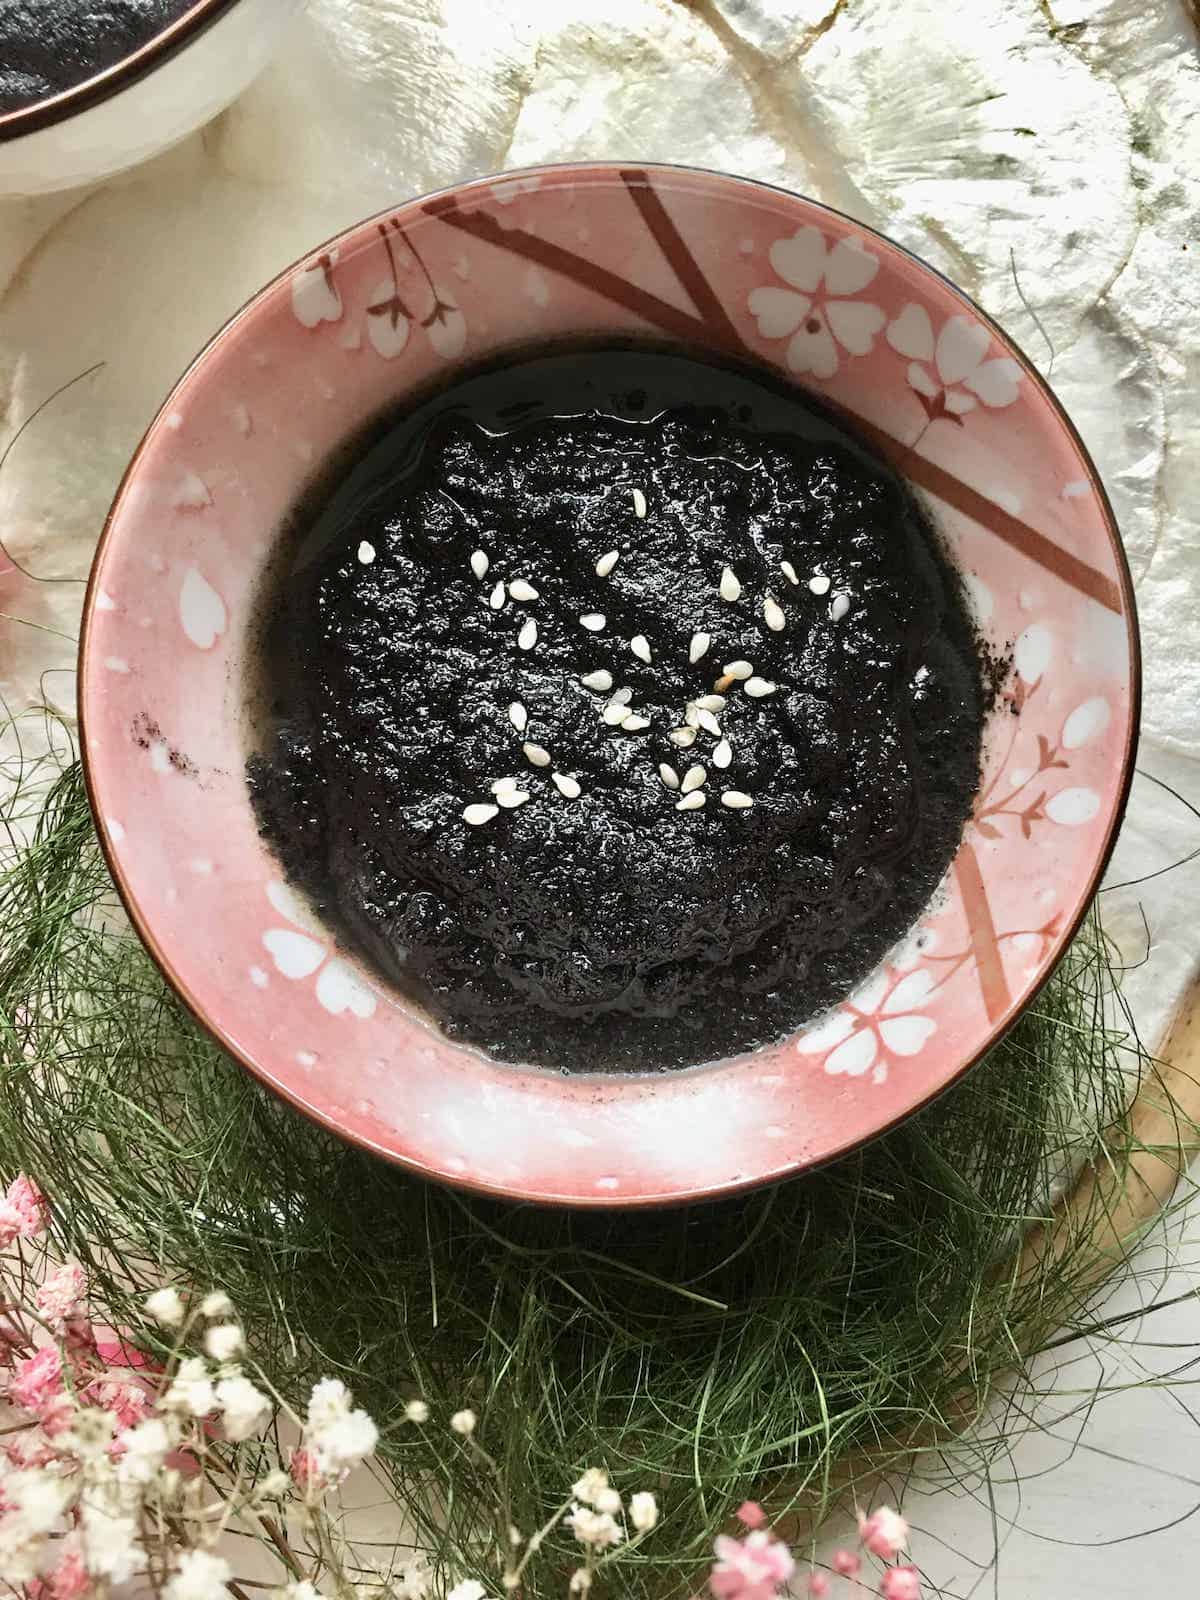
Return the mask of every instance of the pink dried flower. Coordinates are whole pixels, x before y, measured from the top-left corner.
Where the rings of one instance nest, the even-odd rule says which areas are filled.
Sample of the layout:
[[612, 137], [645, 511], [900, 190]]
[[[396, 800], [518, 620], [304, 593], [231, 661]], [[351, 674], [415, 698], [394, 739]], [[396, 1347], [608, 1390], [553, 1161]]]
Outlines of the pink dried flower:
[[912, 1566], [891, 1567], [884, 1573], [880, 1590], [882, 1600], [921, 1600], [919, 1577], [917, 1569]]
[[55, 1459], [56, 1453], [40, 1430], [30, 1427], [15, 1434], [5, 1441], [2, 1452], [10, 1464], [18, 1471], [43, 1468]]
[[18, 1238], [35, 1238], [44, 1231], [48, 1220], [48, 1205], [40, 1190], [32, 1180], [22, 1174], [11, 1181], [0, 1201], [0, 1247], [6, 1247]]
[[829, 1579], [822, 1573], [814, 1571], [810, 1576], [808, 1584], [809, 1595], [816, 1597], [823, 1597], [828, 1596], [830, 1589]]
[[786, 1545], [775, 1539], [767, 1530], [755, 1529], [741, 1541], [722, 1535], [716, 1539], [714, 1548], [717, 1559], [710, 1576], [710, 1586], [717, 1600], [772, 1600], [794, 1573], [794, 1561]]
[[43, 1431], [48, 1438], [53, 1439], [71, 1427], [76, 1415], [76, 1408], [70, 1395], [65, 1391], [49, 1395], [40, 1407], [37, 1414]]
[[88, 1402], [110, 1413], [119, 1433], [135, 1426], [145, 1418], [150, 1406], [150, 1395], [139, 1381], [107, 1376], [89, 1384], [84, 1396]]
[[321, 1481], [322, 1476], [314, 1452], [303, 1447], [293, 1450], [289, 1462], [289, 1469], [292, 1479], [302, 1491]]
[[846, 1549], [839, 1549], [833, 1555], [831, 1564], [835, 1573], [841, 1576], [856, 1578], [861, 1569], [861, 1562], [858, 1556]]
[[46, 1344], [32, 1356], [14, 1363], [13, 1376], [9, 1379], [8, 1394], [13, 1403], [37, 1414], [45, 1409], [49, 1401], [62, 1392], [63, 1386], [61, 1357], [56, 1346]]
[[743, 1526], [750, 1530], [761, 1529], [767, 1524], [767, 1514], [758, 1502], [751, 1500], [745, 1500], [735, 1513], [737, 1520], [741, 1522]]
[[860, 1512], [858, 1518], [859, 1535], [864, 1547], [872, 1554], [882, 1559], [893, 1559], [907, 1546], [909, 1527], [906, 1521], [894, 1510], [886, 1506], [878, 1509], [868, 1517]]
[[77, 1543], [72, 1541], [54, 1568], [49, 1572], [44, 1581], [44, 1591], [50, 1600], [82, 1600], [91, 1591], [92, 1583], [86, 1569], [81, 1551]]
[[82, 1310], [87, 1290], [87, 1280], [81, 1267], [75, 1261], [67, 1261], [49, 1274], [37, 1291], [35, 1301], [38, 1312], [55, 1331], [62, 1331], [68, 1320], [76, 1318]]
[[63, 1339], [69, 1355], [73, 1362], [83, 1361], [94, 1362], [98, 1359], [98, 1349], [96, 1333], [85, 1312], [67, 1318], [62, 1333]]

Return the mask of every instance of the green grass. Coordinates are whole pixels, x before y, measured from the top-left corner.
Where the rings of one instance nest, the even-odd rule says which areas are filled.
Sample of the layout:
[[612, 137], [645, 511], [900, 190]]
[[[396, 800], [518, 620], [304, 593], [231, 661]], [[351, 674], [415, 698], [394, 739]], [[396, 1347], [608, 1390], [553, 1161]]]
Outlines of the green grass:
[[[481, 1414], [480, 1440], [502, 1464], [517, 1524], [528, 1532], [560, 1502], [578, 1468], [601, 1463], [622, 1491], [655, 1487], [665, 1506], [661, 1529], [621, 1563], [618, 1588], [630, 1597], [694, 1587], [714, 1529], [747, 1494], [785, 1507], [832, 1498], [860, 1453], [895, 1471], [911, 1463], [914, 1436], [976, 1413], [994, 1381], [1058, 1325], [1086, 1322], [1084, 1221], [1062, 1259], [1020, 1283], [1009, 1268], [1020, 1233], [1046, 1213], [1052, 1184], [1085, 1155], [1096, 1129], [1119, 1120], [1144, 1059], [1135, 1041], [1106, 1021], [1114, 982], [1101, 930], [1092, 916], [1033, 1008], [969, 1078], [916, 1118], [827, 1171], [719, 1203], [648, 1214], [575, 1214], [483, 1201], [416, 1180], [330, 1138], [266, 1095], [195, 1027], [123, 924], [109, 915], [111, 887], [94, 838], [77, 765], [20, 761], [8, 761], [10, 849], [0, 856], [0, 1171], [29, 1170], [53, 1196], [59, 1239], [86, 1264], [117, 1324], [140, 1294], [164, 1280], [228, 1290], [241, 1312], [256, 1356], [291, 1397], [322, 1373], [342, 1374], [384, 1428], [383, 1464], [397, 1495], [432, 1546], [467, 1561], [494, 1522], [494, 1487], [471, 1455], [399, 1421], [404, 1399], [420, 1392], [441, 1421], [463, 1404]], [[573, 1561], [565, 1534], [549, 1541], [530, 1573], [526, 1595], [560, 1593]], [[993, 1429], [970, 1445], [975, 1463], [1004, 1444]]]

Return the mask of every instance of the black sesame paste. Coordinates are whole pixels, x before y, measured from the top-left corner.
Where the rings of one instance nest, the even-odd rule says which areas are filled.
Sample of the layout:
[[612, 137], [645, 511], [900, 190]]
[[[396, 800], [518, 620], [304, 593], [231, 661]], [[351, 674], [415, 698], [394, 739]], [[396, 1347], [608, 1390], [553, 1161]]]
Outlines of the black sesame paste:
[[64, 91], [114, 65], [137, 50], [188, 9], [194, 0], [0, 0], [0, 114]]
[[980, 660], [957, 579], [912, 492], [849, 431], [802, 392], [759, 373], [654, 350], [557, 353], [474, 374], [377, 429], [350, 469], [302, 508], [264, 607], [262, 738], [247, 770], [260, 826], [288, 872], [345, 940], [454, 1039], [501, 1059], [573, 1071], [667, 1069], [726, 1057], [782, 1036], [846, 994], [919, 917], [952, 859], [977, 786], [984, 698]]

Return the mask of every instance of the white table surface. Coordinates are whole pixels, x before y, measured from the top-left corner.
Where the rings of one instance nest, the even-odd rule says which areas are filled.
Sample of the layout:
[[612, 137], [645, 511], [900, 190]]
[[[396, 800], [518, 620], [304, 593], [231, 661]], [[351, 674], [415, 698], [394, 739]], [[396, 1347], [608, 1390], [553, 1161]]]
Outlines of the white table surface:
[[[850, 211], [926, 256], [994, 312], [1051, 377], [1099, 464], [1121, 520], [1137, 584], [1147, 662], [1141, 768], [1200, 802], [1200, 229], [1200, 79], [1195, 22], [1183, 0], [588, 0], [314, 0], [274, 67], [216, 124], [143, 169], [98, 189], [0, 205], [0, 399], [11, 427], [57, 385], [99, 360], [105, 369], [64, 395], [23, 439], [0, 477], [0, 527], [15, 556], [39, 573], [82, 576], [120, 471], [166, 390], [196, 350], [247, 295], [318, 240], [397, 199], [464, 177], [544, 159], [608, 157], [695, 162], [780, 182]], [[1196, 1593], [1200, 1521], [1130, 1542], [1200, 1503], [1200, 1433], [1185, 1380], [1103, 1400], [1085, 1423], [1071, 1415], [1101, 1369], [1115, 1383], [1145, 1365], [1165, 1372], [1190, 1360], [1200, 1327], [1196, 1301], [1126, 1326], [1123, 1346], [1082, 1342], [1060, 1352], [1049, 1432], [1013, 1437], [1010, 1465], [993, 1473], [995, 1524], [985, 1483], [953, 1496], [911, 1487], [905, 1503], [920, 1531], [915, 1554], [945, 1594], [1045, 1600]], [[1197, 965], [1200, 862], [1106, 898], [1107, 925], [1130, 960], [1150, 954], [1126, 984], [1140, 1027], [1153, 1044]], [[1200, 845], [1200, 825], [1166, 792], [1139, 778], [1109, 881], [1155, 872]], [[0, 692], [16, 708], [43, 692], [68, 709], [72, 685], [70, 644], [38, 629], [0, 622]], [[1193, 1287], [1200, 1220], [1173, 1242], [1170, 1269], [1148, 1251], [1146, 1277], [1117, 1291], [1114, 1305], [1128, 1308]], [[73, 635], [81, 589], [23, 586], [0, 564], [0, 609]]]

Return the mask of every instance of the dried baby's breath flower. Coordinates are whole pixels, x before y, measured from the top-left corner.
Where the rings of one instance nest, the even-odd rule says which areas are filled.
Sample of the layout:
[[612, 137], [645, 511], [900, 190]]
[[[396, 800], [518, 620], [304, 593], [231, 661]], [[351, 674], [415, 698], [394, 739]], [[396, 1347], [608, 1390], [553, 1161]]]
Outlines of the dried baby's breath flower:
[[184, 1304], [177, 1290], [169, 1286], [152, 1292], [144, 1301], [144, 1309], [154, 1321], [165, 1327], [176, 1327], [182, 1322], [184, 1313]]

